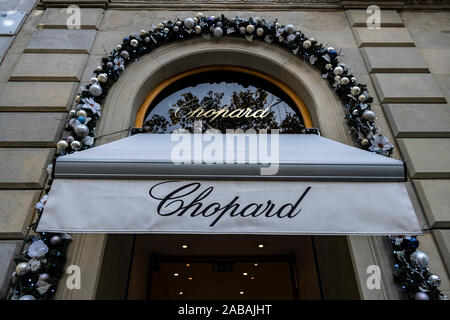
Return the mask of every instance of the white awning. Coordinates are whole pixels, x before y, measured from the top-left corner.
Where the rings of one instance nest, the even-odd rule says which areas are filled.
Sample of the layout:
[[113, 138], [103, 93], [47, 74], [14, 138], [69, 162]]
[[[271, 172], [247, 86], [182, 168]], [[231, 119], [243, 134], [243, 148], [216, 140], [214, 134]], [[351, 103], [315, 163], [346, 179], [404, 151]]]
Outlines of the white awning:
[[[342, 234], [386, 235], [391, 234], [420, 234], [421, 230], [404, 184], [405, 170], [401, 161], [377, 155], [315, 135], [279, 135], [279, 141], [270, 141], [270, 136], [247, 137], [251, 139], [269, 139], [268, 152], [278, 153], [277, 170], [262, 175], [260, 170], [274, 164], [252, 159], [252, 149], [248, 143], [231, 149], [226, 140], [230, 135], [217, 135], [212, 139], [223, 140], [217, 146], [225, 152], [211, 153], [192, 147], [196, 139], [204, 139], [202, 135], [183, 135], [185, 145], [192, 143], [189, 156], [190, 163], [174, 163], [174, 153], [181, 140], [173, 141], [170, 135], [140, 134], [104, 145], [58, 158], [55, 165], [54, 181], [37, 231], [83, 233], [162, 233], [195, 234], [208, 233], [231, 234]], [[230, 159], [245, 154], [244, 160], [230, 163]], [[235, 139], [243, 136], [231, 135]]]

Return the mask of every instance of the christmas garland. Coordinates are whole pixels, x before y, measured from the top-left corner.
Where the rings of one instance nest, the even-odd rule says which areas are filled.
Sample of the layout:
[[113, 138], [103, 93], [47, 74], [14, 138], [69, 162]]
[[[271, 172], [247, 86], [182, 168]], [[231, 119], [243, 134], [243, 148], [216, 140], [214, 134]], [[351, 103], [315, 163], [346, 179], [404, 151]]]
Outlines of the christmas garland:
[[[360, 147], [369, 151], [387, 156], [392, 155], [393, 145], [380, 132], [380, 128], [375, 125], [376, 115], [371, 109], [372, 97], [368, 94], [367, 86], [358, 82], [347, 66], [339, 62], [338, 57], [341, 53], [332, 47], [325, 46], [297, 30], [292, 24], [282, 25], [275, 21], [253, 17], [247, 19], [238, 17], [229, 19], [223, 15], [219, 18], [212, 16], [208, 17], [198, 14], [195, 18], [189, 17], [183, 20], [161, 22], [151, 31], [142, 30], [137, 34], [124, 38], [122, 44], [104, 57], [87, 86], [81, 87], [81, 91], [76, 97], [77, 109], [70, 111], [66, 129], [71, 133], [57, 143], [57, 156], [93, 147], [97, 121], [101, 115], [101, 107], [110, 89], [128, 65], [163, 44], [175, 41], [201, 37], [207, 40], [225, 37], [235, 37], [244, 38], [250, 41], [261, 41], [272, 43], [288, 50], [294, 55], [317, 68], [340, 98], [343, 104], [350, 132]], [[28, 239], [24, 252], [16, 258], [17, 267], [13, 275], [10, 298], [23, 300], [52, 298], [64, 266], [66, 249], [70, 239], [69, 235], [37, 233]], [[390, 237], [394, 251], [396, 275], [395, 280], [406, 292], [410, 299], [440, 299], [445, 298], [437, 288], [440, 283], [439, 277], [430, 273], [428, 267], [428, 257], [417, 249], [419, 242], [415, 237]], [[45, 206], [46, 194], [36, 206], [38, 213], [37, 222], [30, 227], [35, 229]], [[51, 178], [44, 193], [47, 194], [51, 185]]]

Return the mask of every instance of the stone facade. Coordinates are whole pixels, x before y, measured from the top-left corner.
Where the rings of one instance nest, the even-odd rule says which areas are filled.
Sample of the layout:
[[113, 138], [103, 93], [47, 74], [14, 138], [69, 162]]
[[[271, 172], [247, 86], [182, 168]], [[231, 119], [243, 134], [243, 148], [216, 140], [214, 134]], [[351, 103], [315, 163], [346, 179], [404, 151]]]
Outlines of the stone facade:
[[[8, 8], [1, 2], [0, 11], [23, 7], [29, 15], [18, 34], [0, 38], [0, 91], [0, 200], [0, 294], [4, 297], [13, 266], [12, 259], [22, 246], [22, 240], [33, 217], [35, 204], [42, 192], [47, 175], [46, 168], [54, 153], [55, 143], [61, 135], [78, 86], [88, 82], [93, 70], [103, 55], [113, 49], [123, 37], [142, 29], [149, 29], [161, 20], [196, 14], [195, 3], [202, 4], [204, 14], [233, 16], [238, 15], [278, 18], [282, 24], [293, 23], [308, 35], [313, 36], [322, 42], [343, 49], [341, 60], [349, 65], [362, 83], [367, 83], [375, 101], [373, 105], [378, 117], [378, 124], [382, 130], [396, 145], [394, 156], [407, 162], [411, 195], [420, 220], [426, 230], [421, 238], [421, 249], [430, 256], [430, 269], [442, 277], [442, 291], [448, 295], [450, 291], [450, 165], [450, 35], [450, 13], [447, 6], [435, 7], [431, 3], [428, 8], [442, 10], [432, 11], [413, 11], [417, 7], [397, 0], [393, 6], [387, 1], [374, 1], [384, 9], [381, 14], [381, 30], [367, 30], [365, 8], [370, 1], [321, 1], [319, 6], [317, 1], [209, 1], [186, 1], [42, 0], [32, 9], [35, 3], [30, 0], [11, 0]], [[361, 286], [360, 298], [369, 299], [401, 298], [391, 278], [390, 252], [379, 239], [348, 237], [358, 277], [363, 284], [366, 268], [372, 261], [367, 251], [375, 249], [383, 273], [383, 292], [370, 291]], [[80, 30], [67, 30], [65, 8], [72, 3], [82, 6]], [[94, 253], [101, 252], [104, 239], [100, 236], [93, 236], [69, 252], [75, 256], [80, 249]], [[92, 273], [85, 297], [79, 293], [63, 293], [58, 297], [95, 298], [95, 273]], [[289, 69], [289, 60], [283, 63]], [[83, 264], [85, 257], [77, 259]]]

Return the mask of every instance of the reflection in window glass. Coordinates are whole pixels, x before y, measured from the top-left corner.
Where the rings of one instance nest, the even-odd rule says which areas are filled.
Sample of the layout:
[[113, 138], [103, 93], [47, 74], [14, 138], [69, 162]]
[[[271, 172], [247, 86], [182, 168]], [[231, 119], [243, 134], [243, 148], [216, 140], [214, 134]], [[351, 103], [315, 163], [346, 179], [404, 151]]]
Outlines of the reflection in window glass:
[[223, 133], [228, 129], [241, 129], [245, 131], [249, 129], [279, 129], [281, 133], [303, 133], [304, 129], [303, 120], [295, 104], [283, 91], [266, 80], [243, 73], [227, 71], [211, 71], [183, 78], [164, 89], [152, 103], [147, 112], [143, 126], [145, 131], [153, 133], [170, 133], [177, 129], [184, 129], [194, 133], [194, 124], [197, 131], [201, 122], [201, 131], [216, 129]]

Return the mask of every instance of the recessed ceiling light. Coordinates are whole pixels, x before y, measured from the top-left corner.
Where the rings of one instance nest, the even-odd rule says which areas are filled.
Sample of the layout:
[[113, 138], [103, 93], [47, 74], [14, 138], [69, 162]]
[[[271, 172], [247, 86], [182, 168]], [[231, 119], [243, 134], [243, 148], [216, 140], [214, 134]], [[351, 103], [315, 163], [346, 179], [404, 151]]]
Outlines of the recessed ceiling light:
[[189, 277], [188, 280], [192, 280], [192, 277]]
[[245, 293], [242, 291], [240, 291], [240, 295], [243, 295]]
[[176, 277], [180, 275], [178, 273], [174, 273], [175, 278]]
[[190, 267], [190, 264], [188, 263], [187, 262], [186, 267]]
[[245, 272], [244, 271], [243, 275], [246, 276], [249, 274]]
[[254, 266], [257, 267], [258, 265], [258, 263], [254, 263]]
[[183, 292], [181, 291], [180, 290], [179, 295], [183, 295]]
[[263, 248], [265, 246], [263, 244], [259, 244], [258, 246], [259, 248]]
[[254, 280], [255, 279], [252, 275], [251, 279]]
[[187, 249], [188, 248], [187, 244], [183, 244], [182, 247], [183, 249]]

